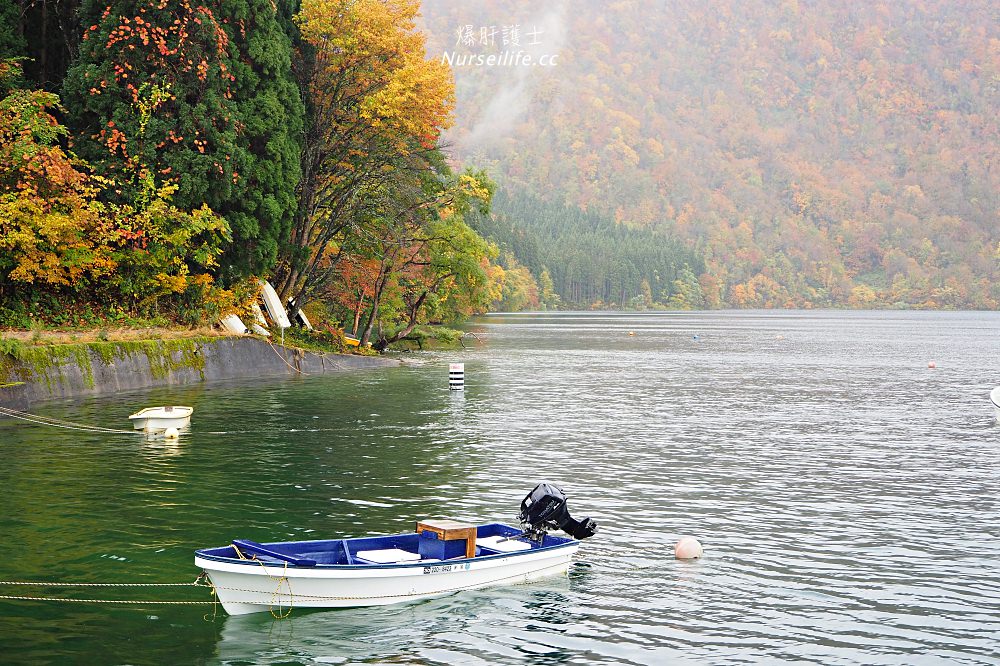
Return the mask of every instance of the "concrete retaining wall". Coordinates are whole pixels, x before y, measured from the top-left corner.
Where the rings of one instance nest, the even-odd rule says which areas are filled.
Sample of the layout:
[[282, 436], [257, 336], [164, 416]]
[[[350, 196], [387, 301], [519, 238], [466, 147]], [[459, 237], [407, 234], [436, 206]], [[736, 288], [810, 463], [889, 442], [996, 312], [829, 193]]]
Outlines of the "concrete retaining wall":
[[265, 341], [249, 337], [199, 338], [116, 343], [112, 342], [25, 348], [19, 359], [8, 356], [0, 356], [0, 405], [22, 410], [34, 402], [77, 396], [98, 395], [160, 386], [233, 379], [323, 373], [399, 365], [398, 361], [377, 357], [316, 353], [269, 344]]

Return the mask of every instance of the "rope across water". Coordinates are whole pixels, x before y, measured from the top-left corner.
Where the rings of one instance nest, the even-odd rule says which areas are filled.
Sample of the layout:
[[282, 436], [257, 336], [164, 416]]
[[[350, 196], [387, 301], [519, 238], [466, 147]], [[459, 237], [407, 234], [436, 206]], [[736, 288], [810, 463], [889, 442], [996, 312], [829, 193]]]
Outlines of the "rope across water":
[[[138, 435], [145, 436], [149, 434], [142, 430], [129, 430], [115, 429], [92, 426], [54, 418], [27, 413], [0, 406], [0, 415], [37, 424], [79, 431], [132, 436]], [[199, 434], [212, 435], [231, 435], [260, 434], [260, 430], [199, 431]], [[327, 432], [340, 431], [340, 428], [291, 428], [286, 432]]]
[[[219, 603], [218, 590], [246, 593], [252, 595], [265, 595], [267, 591], [215, 586], [203, 572], [195, 581], [188, 583], [97, 583], [81, 582], [63, 583], [47, 581], [0, 581], [0, 585], [54, 587], [201, 587], [210, 589], [214, 599], [204, 601], [172, 600], [82, 599], [62, 597], [46, 597], [23, 595], [0, 595], [0, 600], [33, 601], [43, 601], [77, 603], [140, 605], [202, 605]], [[276, 584], [267, 604], [269, 612], [277, 619], [285, 619], [291, 614], [295, 601], [370, 601], [384, 599], [401, 599], [426, 596], [422, 594], [405, 593], [361, 596], [342, 596], [293, 593], [287, 575], [287, 562], [280, 576], [271, 575], [264, 563], [255, 557], [245, 558], [258, 562], [269, 579]], [[436, 590], [426, 594], [436, 596], [485, 587], [477, 583]], [[487, 586], [503, 583], [518, 584], [532, 582], [526, 580], [518, 582], [514, 580], [523, 577], [522, 573], [493, 580]], [[242, 600], [231, 600], [227, 603], [264, 606], [259, 597]], [[282, 586], [288, 591], [282, 592]], [[287, 611], [283, 610], [287, 604]]]
[[22, 420], [38, 424], [78, 431], [114, 434], [124, 434], [133, 435], [139, 433], [140, 435], [142, 431], [105, 428], [96, 426], [92, 426], [50, 417], [35, 415], [5, 407], [0, 406], [0, 415]]

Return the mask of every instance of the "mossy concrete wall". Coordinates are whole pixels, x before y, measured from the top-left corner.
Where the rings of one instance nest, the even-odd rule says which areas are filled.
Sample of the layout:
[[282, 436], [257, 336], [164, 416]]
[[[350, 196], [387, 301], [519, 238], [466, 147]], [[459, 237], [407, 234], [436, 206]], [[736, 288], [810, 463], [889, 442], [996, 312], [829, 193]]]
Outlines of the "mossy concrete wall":
[[398, 361], [375, 357], [334, 354], [321, 354], [269, 344], [265, 341], [250, 337], [206, 338], [87, 343], [67, 345], [25, 346], [20, 348], [15, 355], [0, 355], [0, 406], [22, 409], [35, 402], [68, 397], [105, 394], [152, 387], [231, 379], [312, 374], [398, 365]]

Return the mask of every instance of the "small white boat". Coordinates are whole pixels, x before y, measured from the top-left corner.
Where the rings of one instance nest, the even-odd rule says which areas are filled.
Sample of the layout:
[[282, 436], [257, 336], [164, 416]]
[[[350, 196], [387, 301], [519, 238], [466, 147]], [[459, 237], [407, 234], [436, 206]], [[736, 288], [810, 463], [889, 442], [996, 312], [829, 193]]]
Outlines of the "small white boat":
[[[580, 540], [596, 533], [596, 523], [588, 518], [577, 521], [569, 516], [563, 491], [549, 484], [540, 484], [522, 501], [521, 528], [498, 523], [474, 525], [448, 520], [421, 520], [413, 533], [356, 538], [260, 544], [249, 540], [235, 540], [228, 546], [197, 550], [194, 563], [205, 571], [226, 613], [238, 615], [284, 608], [334, 608], [385, 605], [424, 599], [500, 584], [516, 584], [567, 571]], [[545, 529], [559, 528], [573, 535], [569, 537], [548, 535]]]
[[170, 428], [180, 429], [189, 425], [191, 416], [194, 408], [185, 406], [162, 406], [143, 409], [129, 417], [133, 424], [134, 429], [150, 432], [164, 431]]
[[295, 316], [304, 328], [308, 331], [313, 331], [314, 328], [311, 323], [302, 309], [296, 309]]
[[261, 280], [260, 283], [262, 289], [261, 296], [268, 314], [276, 326], [282, 329], [290, 328], [291, 326], [287, 313], [281, 302], [277, 292], [269, 282]]
[[995, 416], [998, 422], [1000, 422], [1000, 385], [991, 391], [990, 396], [991, 401], [994, 407]]
[[302, 309], [298, 307], [295, 299], [289, 299], [286, 305], [286, 312], [291, 315], [291, 320], [308, 331], [312, 331], [315, 329]]
[[249, 330], [240, 317], [234, 314], [230, 314], [220, 320], [220, 324], [226, 332], [236, 335], [243, 335], [249, 333]]
[[254, 303], [251, 307], [251, 310], [254, 317], [254, 321], [251, 327], [252, 331], [257, 334], [266, 336], [270, 336], [270, 332], [266, 328], [267, 324], [262, 311], [258, 304]]

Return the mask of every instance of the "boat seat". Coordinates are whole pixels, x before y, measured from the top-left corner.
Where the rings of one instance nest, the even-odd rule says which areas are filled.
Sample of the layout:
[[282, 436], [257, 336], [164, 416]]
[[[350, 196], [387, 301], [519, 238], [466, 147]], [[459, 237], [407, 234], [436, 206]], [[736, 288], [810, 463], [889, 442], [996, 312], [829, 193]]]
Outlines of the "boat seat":
[[415, 562], [421, 559], [420, 554], [395, 548], [390, 549], [359, 551], [354, 555], [355, 561], [371, 564], [389, 564], [405, 562]]
[[512, 552], [526, 550], [530, 550], [531, 544], [502, 536], [491, 536], [477, 539], [475, 544], [480, 547], [500, 552]]

